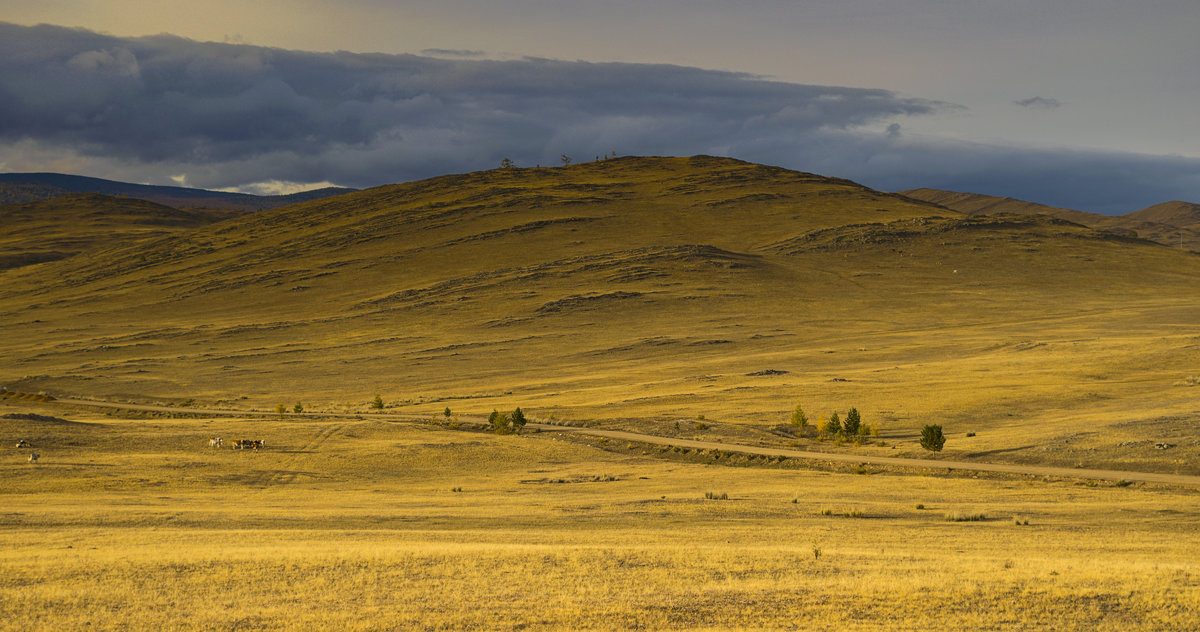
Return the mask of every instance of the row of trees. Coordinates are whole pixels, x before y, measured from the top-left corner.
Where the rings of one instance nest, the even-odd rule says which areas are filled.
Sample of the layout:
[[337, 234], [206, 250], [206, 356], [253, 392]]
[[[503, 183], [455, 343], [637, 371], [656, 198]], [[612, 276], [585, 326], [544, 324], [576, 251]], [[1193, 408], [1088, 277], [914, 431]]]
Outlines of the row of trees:
[[[515, 164], [508, 156], [501, 159], [499, 164], [502, 169], [510, 169], [517, 168]], [[614, 150], [611, 154], [605, 155], [599, 155], [595, 157], [595, 161], [599, 162], [611, 158], [616, 158], [616, 153]], [[560, 161], [564, 166], [569, 165], [573, 162], [573, 158], [563, 153], [560, 157]]]
[[833, 412], [827, 420], [823, 418], [819, 419], [815, 426], [810, 425], [810, 420], [799, 403], [791, 416], [791, 424], [799, 428], [806, 428], [815, 427], [816, 431], [836, 435], [849, 437], [860, 436], [878, 436], [878, 430], [862, 422], [861, 416], [857, 408], [851, 408], [847, 413], [845, 419], [841, 418], [837, 412]]
[[[878, 430], [862, 422], [860, 412], [855, 408], [851, 408], [843, 419], [835, 412], [831, 414], [828, 420], [820, 419], [815, 426], [816, 432], [823, 432], [831, 435], [849, 437], [878, 436]], [[920, 445], [928, 451], [940, 451], [944, 447], [946, 439], [941, 425], [927, 425], [923, 427]], [[791, 424], [796, 427], [804, 429], [813, 428], [802, 406], [798, 404], [791, 417]]]

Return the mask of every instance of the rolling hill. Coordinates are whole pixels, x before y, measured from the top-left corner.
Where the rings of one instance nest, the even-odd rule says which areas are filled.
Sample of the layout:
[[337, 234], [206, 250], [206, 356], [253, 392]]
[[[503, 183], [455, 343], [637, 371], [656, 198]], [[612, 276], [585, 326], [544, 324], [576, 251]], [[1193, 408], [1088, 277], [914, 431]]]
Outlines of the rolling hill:
[[698, 156], [689, 158], [622, 158], [558, 168], [492, 170], [387, 186], [245, 215], [155, 239], [0, 273], [0, 385], [14, 389], [144, 400], [194, 399], [261, 406], [301, 399], [311, 408], [362, 408], [378, 393], [392, 410], [431, 414], [446, 407], [478, 414], [519, 405], [533, 414], [656, 431], [703, 414], [708, 432], [779, 425], [798, 401], [815, 416], [853, 406], [908, 451], [922, 423], [943, 423], [955, 438], [948, 455], [1127, 468], [1132, 460], [1162, 468], [1198, 450], [1194, 442], [1171, 453], [1119, 447], [1122, 442], [1177, 439], [1181, 419], [1194, 419], [1195, 352], [1200, 346], [1200, 271], [1195, 254], [1040, 214], [969, 215], [906, 196], [875, 191], [852, 182], [728, 159]]
[[237, 211], [181, 210], [141, 199], [116, 197], [98, 194], [72, 194], [68, 193], [45, 200], [0, 206], [0, 270], [62, 259], [100, 247], [106, 247], [183, 232], [238, 215]]
[[913, 189], [899, 193], [918, 200], [934, 203], [967, 214], [984, 214], [1007, 213], [1026, 215], [1041, 214], [1062, 219], [1087, 226], [1151, 240], [1166, 245], [1200, 252], [1200, 205], [1177, 201], [1164, 203], [1120, 216], [1112, 216], [1049, 206], [1008, 198], [931, 189]]
[[250, 211], [276, 207], [350, 192], [354, 189], [330, 187], [277, 196], [262, 196], [182, 187], [135, 184], [82, 176], [54, 173], [2, 173], [0, 177], [0, 203], [16, 203], [46, 200], [68, 193], [90, 193], [135, 198], [154, 202], [165, 206]]

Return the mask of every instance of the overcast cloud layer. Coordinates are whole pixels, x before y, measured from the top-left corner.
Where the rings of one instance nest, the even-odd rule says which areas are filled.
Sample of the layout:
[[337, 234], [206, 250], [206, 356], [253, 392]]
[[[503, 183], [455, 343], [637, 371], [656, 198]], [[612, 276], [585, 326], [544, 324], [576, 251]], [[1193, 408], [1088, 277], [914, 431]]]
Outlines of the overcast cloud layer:
[[[59, 171], [138, 182], [258, 190], [267, 182], [325, 183], [361, 187], [493, 167], [505, 156], [522, 166], [558, 164], [561, 153], [583, 161], [607, 153], [651, 155], [717, 154], [857, 180], [873, 187], [891, 190], [924, 186], [1002, 195], [1096, 212], [1126, 212], [1171, 199], [1200, 200], [1200, 159], [998, 146], [905, 134], [905, 121], [954, 113], [957, 106], [880, 90], [818, 86], [765, 80], [751, 75], [656, 64], [570, 62], [544, 59], [478, 60], [479, 51], [427, 51], [433, 56], [300, 52], [233, 44], [201, 43], [175, 37], [123, 38], [51, 26], [27, 27], [0, 23], [0, 171]], [[1027, 107], [1058, 107], [1056, 99], [1038, 96], [1017, 103]]]

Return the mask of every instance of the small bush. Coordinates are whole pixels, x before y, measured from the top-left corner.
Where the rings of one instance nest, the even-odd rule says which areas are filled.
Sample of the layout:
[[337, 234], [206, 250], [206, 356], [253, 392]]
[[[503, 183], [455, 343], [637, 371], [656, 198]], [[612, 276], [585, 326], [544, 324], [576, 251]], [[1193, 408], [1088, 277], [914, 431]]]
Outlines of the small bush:
[[[709, 429], [710, 427], [708, 424], [697, 422], [694, 427], [696, 431], [704, 431]], [[700, 417], [703, 418], [703, 416]]]
[[923, 510], [926, 508], [925, 507], [922, 503], [918, 503], [915, 505], [915, 509], [919, 510]]
[[953, 512], [945, 515], [946, 521], [955, 522], [977, 522], [987, 520], [987, 517], [985, 513], [969, 513]]
[[377, 394], [371, 404], [371, 408], [374, 409], [380, 410], [384, 408], [384, 403], [380, 395]]
[[1014, 525], [1021, 526], [1028, 526], [1029, 522], [1028, 518], [1023, 518], [1019, 516], [1014, 516], [1013, 519]]

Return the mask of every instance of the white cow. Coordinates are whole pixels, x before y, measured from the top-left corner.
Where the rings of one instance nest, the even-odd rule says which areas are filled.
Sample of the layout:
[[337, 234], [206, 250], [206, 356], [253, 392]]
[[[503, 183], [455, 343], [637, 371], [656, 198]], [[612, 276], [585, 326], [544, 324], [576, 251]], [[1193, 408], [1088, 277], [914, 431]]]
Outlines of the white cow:
[[34, 452], [35, 453], [31, 453], [29, 457], [28, 462], [32, 464], [36, 464], [41, 456], [38, 453]]

